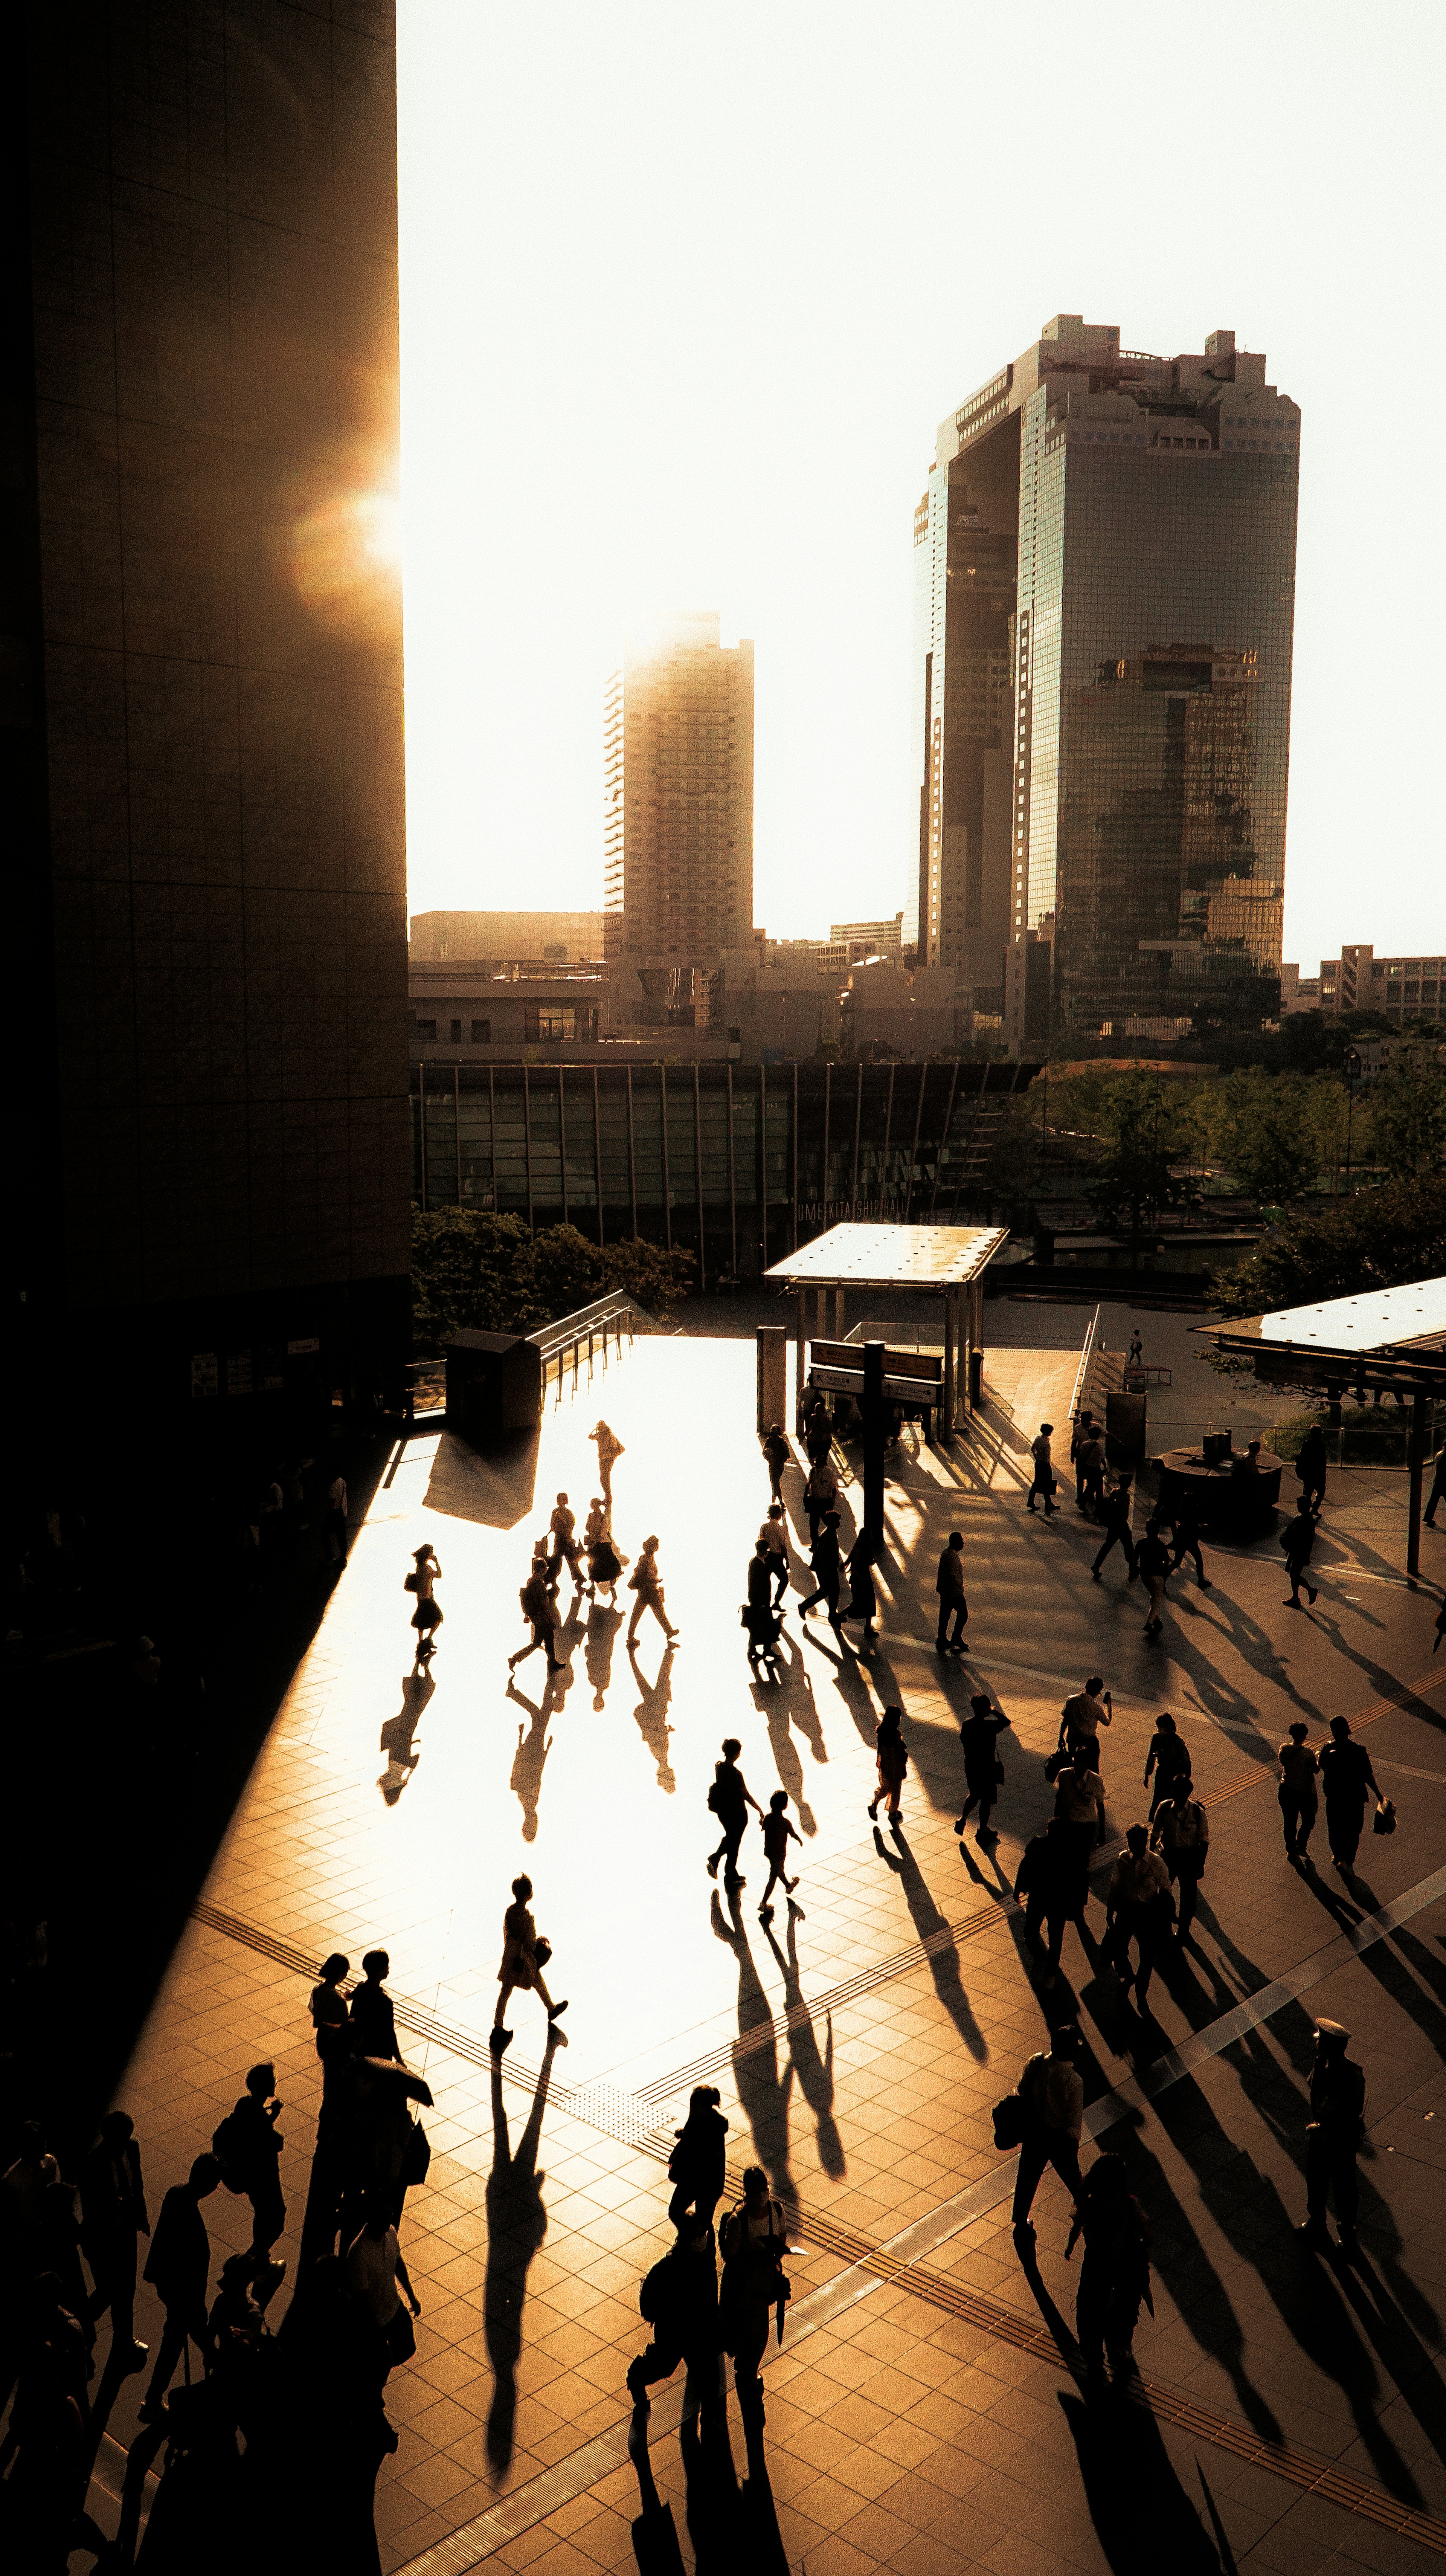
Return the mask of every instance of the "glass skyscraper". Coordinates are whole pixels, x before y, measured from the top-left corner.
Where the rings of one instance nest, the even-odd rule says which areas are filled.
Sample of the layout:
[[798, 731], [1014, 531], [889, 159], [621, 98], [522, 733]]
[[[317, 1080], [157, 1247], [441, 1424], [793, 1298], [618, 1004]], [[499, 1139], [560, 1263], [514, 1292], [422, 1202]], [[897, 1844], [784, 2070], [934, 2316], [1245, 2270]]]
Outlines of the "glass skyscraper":
[[1279, 1003], [1300, 412], [1264, 380], [1266, 361], [1217, 330], [1201, 354], [1162, 358], [1120, 349], [1118, 329], [1059, 315], [1035, 344], [941, 425], [928, 492], [916, 516], [915, 751], [919, 783], [918, 928], [920, 958], [1003, 998], [1006, 1035], [1017, 1052], [1048, 1034], [1157, 1034], [1199, 1022], [1257, 1027]]

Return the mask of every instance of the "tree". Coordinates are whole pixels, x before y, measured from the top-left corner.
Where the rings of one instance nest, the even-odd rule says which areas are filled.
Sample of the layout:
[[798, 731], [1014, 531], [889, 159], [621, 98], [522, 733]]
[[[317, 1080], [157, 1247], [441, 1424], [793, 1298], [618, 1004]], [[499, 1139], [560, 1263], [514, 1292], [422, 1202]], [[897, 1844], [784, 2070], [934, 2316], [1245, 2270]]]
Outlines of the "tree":
[[458, 1329], [531, 1332], [613, 1292], [631, 1295], [651, 1313], [666, 1314], [685, 1296], [696, 1257], [678, 1247], [670, 1251], [637, 1239], [600, 1247], [569, 1224], [530, 1232], [520, 1218], [454, 1207], [413, 1215], [413, 1344], [418, 1356], [437, 1352]]
[[1423, 1053], [1400, 1053], [1386, 1073], [1370, 1086], [1370, 1131], [1373, 1153], [1394, 1180], [1440, 1172], [1446, 1160], [1446, 1079], [1437, 1065]]
[[1177, 1153], [1173, 1108], [1158, 1084], [1130, 1075], [1112, 1082], [1104, 1102], [1105, 1148], [1085, 1184], [1100, 1222], [1117, 1230], [1125, 1219], [1130, 1235], [1137, 1239], [1163, 1206], [1189, 1203], [1197, 1194], [1194, 1183], [1171, 1169]]
[[1308, 1086], [1297, 1076], [1270, 1076], [1233, 1074], [1224, 1086], [1228, 1124], [1224, 1144], [1226, 1159], [1243, 1188], [1262, 1205], [1288, 1204], [1300, 1198], [1319, 1176], [1320, 1156], [1308, 1108]]
[[1244, 1262], [1219, 1276], [1210, 1290], [1211, 1305], [1225, 1315], [1257, 1314], [1387, 1287], [1446, 1273], [1446, 1177], [1439, 1172], [1360, 1191], [1322, 1215], [1291, 1218]]

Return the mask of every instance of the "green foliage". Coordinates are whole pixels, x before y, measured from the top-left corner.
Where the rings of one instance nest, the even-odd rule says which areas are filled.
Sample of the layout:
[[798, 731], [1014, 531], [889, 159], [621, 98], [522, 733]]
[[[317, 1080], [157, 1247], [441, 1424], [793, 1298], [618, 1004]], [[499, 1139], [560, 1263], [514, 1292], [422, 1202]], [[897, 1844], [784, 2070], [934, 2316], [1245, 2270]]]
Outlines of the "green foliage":
[[1219, 1276], [1211, 1290], [1211, 1303], [1225, 1315], [1256, 1314], [1446, 1274], [1446, 1177], [1439, 1173], [1399, 1180], [1357, 1193], [1322, 1215], [1292, 1217], [1245, 1262]]
[[1099, 1103], [1105, 1145], [1085, 1184], [1100, 1223], [1138, 1235], [1163, 1207], [1190, 1203], [1197, 1194], [1193, 1183], [1171, 1169], [1181, 1155], [1176, 1123], [1177, 1103], [1166, 1095], [1159, 1083], [1137, 1075], [1111, 1079]]
[[601, 1248], [568, 1224], [532, 1233], [519, 1218], [452, 1207], [413, 1215], [413, 1343], [417, 1356], [433, 1355], [459, 1329], [531, 1332], [611, 1292], [627, 1293], [654, 1314], [665, 1314], [686, 1296], [694, 1255], [631, 1240]]
[[1402, 1055], [1370, 1087], [1370, 1127], [1373, 1153], [1393, 1180], [1439, 1173], [1446, 1162], [1446, 1079], [1435, 1062], [1423, 1056]]
[[1222, 1087], [1218, 1114], [1224, 1129], [1219, 1143], [1230, 1169], [1242, 1188], [1262, 1205], [1287, 1205], [1303, 1196], [1319, 1176], [1321, 1156], [1311, 1109], [1311, 1084], [1296, 1074], [1270, 1078], [1257, 1074], [1233, 1074]]

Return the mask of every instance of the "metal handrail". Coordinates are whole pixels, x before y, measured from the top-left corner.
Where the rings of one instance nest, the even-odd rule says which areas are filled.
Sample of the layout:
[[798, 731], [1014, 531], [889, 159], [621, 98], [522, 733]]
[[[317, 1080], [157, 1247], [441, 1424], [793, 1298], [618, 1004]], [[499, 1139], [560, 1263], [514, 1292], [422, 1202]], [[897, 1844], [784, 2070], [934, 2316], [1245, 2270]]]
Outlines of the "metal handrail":
[[586, 1346], [589, 1371], [599, 1345], [606, 1366], [609, 1334], [613, 1335], [619, 1357], [625, 1329], [630, 1347], [636, 1332], [666, 1333], [670, 1328], [626, 1294], [615, 1294], [596, 1301], [526, 1337], [542, 1356], [544, 1390], [555, 1360], [557, 1367], [557, 1395], [560, 1403], [567, 1356], [571, 1355], [573, 1389], [578, 1387], [583, 1342]]
[[1069, 1404], [1068, 1417], [1072, 1423], [1077, 1419], [1091, 1364], [1102, 1327], [1103, 1303], [1097, 1304], [1085, 1337]]

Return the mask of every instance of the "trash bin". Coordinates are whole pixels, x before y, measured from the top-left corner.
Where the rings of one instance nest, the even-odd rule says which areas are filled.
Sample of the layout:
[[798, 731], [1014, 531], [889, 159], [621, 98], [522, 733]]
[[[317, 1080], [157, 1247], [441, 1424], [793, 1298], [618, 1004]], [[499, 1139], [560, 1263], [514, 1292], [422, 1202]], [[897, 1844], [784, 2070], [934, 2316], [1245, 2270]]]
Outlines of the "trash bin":
[[968, 1356], [968, 1386], [970, 1407], [976, 1411], [982, 1406], [983, 1398], [984, 1351], [976, 1346], [971, 1346]]
[[543, 1357], [536, 1345], [522, 1336], [467, 1330], [457, 1333], [445, 1347], [447, 1426], [479, 1450], [497, 1447], [512, 1434], [537, 1430], [542, 1415]]

